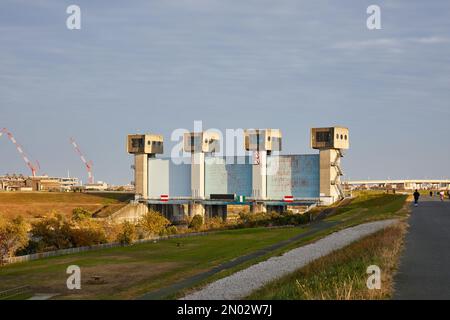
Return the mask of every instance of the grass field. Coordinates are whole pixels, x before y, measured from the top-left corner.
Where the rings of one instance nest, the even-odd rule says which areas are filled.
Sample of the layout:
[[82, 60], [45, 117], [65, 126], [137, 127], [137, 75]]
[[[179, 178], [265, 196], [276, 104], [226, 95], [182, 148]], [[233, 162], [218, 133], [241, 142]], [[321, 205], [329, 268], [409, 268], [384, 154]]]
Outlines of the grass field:
[[[406, 228], [406, 223], [402, 222], [380, 231], [331, 254], [317, 260], [292, 274], [271, 283], [253, 293], [246, 299], [280, 299], [285, 300], [324, 299], [328, 300], [375, 299], [386, 299], [391, 297], [393, 285], [393, 276], [397, 268], [399, 256], [403, 245], [403, 240]], [[381, 288], [377, 290], [368, 290], [366, 283], [368, 276], [366, 270], [369, 265], [375, 265], [381, 268]]]
[[[224, 262], [294, 236], [303, 230], [298, 228], [269, 229], [265, 228], [255, 228], [225, 231], [205, 236], [168, 240], [155, 243], [140, 244], [129, 247], [124, 247], [51, 258], [6, 266], [0, 268], [0, 291], [23, 285], [30, 285], [34, 292], [40, 292], [61, 293], [59, 298], [72, 299], [104, 299], [108, 298], [117, 299], [123, 299], [134, 298], [153, 289], [165, 286], [187, 276], [209, 269]], [[81, 267], [82, 273], [82, 290], [68, 291], [66, 285], [67, 276], [65, 272], [68, 265], [77, 265]], [[85, 282], [95, 275], [101, 275], [107, 283], [100, 285], [90, 285]]]
[[367, 192], [363, 193], [360, 193], [358, 197], [353, 200], [349, 205], [337, 209], [335, 214], [326, 219], [328, 221], [341, 221], [345, 222], [345, 225], [354, 225], [377, 220], [396, 218], [401, 218], [406, 216], [408, 212], [408, 208], [406, 206], [407, 195], [400, 195]]
[[4, 216], [8, 218], [13, 218], [17, 216], [22, 216], [28, 219], [38, 218], [47, 215], [52, 212], [56, 212], [65, 215], [71, 213], [74, 208], [78, 207], [82, 207], [92, 212], [115, 211], [123, 207], [132, 196], [125, 193], [68, 193], [46, 192], [0, 192], [0, 215]]
[[[125, 299], [134, 298], [151, 291], [167, 286], [185, 278], [204, 271], [235, 258], [290, 238], [300, 233], [306, 232], [309, 227], [296, 228], [270, 229], [265, 228], [243, 229], [223, 231], [205, 236], [171, 240], [112, 249], [95, 251], [45, 259], [7, 266], [0, 268], [0, 291], [22, 285], [30, 285], [35, 292], [59, 293], [61, 299], [76, 299], [80, 298], [93, 299]], [[406, 196], [397, 195], [367, 194], [359, 197], [344, 207], [338, 209], [335, 215], [326, 220], [340, 223], [335, 227], [319, 232], [266, 255], [215, 275], [201, 284], [218, 279], [261, 260], [317, 239], [342, 228], [368, 221], [405, 216], [408, 210], [404, 207]], [[73, 292], [66, 289], [65, 281], [67, 277], [65, 270], [71, 264], [79, 265], [82, 269], [82, 290]], [[85, 283], [94, 275], [102, 276], [107, 283], [94, 285]]]

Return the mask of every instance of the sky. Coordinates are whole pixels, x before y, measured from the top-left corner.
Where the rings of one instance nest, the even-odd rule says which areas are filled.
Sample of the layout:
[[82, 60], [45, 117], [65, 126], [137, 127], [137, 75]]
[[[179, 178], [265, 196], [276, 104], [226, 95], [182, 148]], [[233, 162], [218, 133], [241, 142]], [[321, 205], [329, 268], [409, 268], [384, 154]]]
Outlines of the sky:
[[[0, 5], [0, 128], [5, 127], [12, 132], [32, 159], [40, 162], [40, 174], [65, 176], [69, 173], [86, 181], [86, 171], [68, 139], [74, 137], [87, 158], [93, 160], [94, 178], [116, 184], [128, 184], [132, 179], [132, 157], [126, 153], [126, 134], [147, 132], [164, 134], [167, 155], [175, 142], [170, 141], [171, 132], [179, 128], [193, 129], [194, 121], [201, 120], [204, 128], [281, 128], [283, 135], [283, 153], [316, 153], [308, 147], [310, 127], [341, 125], [349, 128], [351, 146], [343, 160], [346, 179], [411, 178], [450, 178], [450, 1], [396, 0], [311, 1], [289, 0], [151, 0], [121, 1], [1, 0]], [[3, 136], [0, 140], [0, 173], [30, 173], [11, 143]], [[68, 30], [66, 7], [76, 3], [81, 9], [81, 30]], [[381, 7], [381, 30], [369, 30], [366, 25], [368, 6], [373, 4]]]

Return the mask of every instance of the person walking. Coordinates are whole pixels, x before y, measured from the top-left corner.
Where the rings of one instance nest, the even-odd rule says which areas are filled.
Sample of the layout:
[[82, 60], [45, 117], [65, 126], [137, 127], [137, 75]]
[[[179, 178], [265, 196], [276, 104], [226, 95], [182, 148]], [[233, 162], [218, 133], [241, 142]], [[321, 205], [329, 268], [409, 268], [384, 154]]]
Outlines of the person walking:
[[444, 191], [440, 191], [439, 195], [440, 193], [440, 200], [443, 201], [444, 201]]
[[418, 206], [418, 202], [419, 200], [420, 194], [417, 189], [416, 189], [414, 193], [413, 192], [414, 200], [414, 206], [418, 207], [416, 206]]
[[429, 193], [430, 197], [433, 197], [433, 191], [430, 191]]

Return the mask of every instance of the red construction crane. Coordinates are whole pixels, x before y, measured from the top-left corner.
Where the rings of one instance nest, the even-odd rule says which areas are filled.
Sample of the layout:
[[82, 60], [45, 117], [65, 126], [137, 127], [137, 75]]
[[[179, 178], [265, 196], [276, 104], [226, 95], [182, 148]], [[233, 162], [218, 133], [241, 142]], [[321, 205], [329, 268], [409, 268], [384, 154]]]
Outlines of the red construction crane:
[[24, 151], [22, 146], [16, 140], [13, 135], [7, 128], [4, 128], [0, 130], [0, 137], [4, 134], [6, 134], [9, 139], [15, 146], [17, 150], [31, 171], [32, 172], [32, 176], [35, 177], [36, 176], [36, 172], [40, 169], [40, 165], [36, 160], [36, 164], [33, 164], [29, 159], [29, 158]]
[[70, 141], [76, 152], [80, 157], [85, 166], [88, 173], [88, 182], [89, 184], [93, 184], [94, 183], [94, 179], [92, 171], [92, 167], [93, 165], [92, 161], [87, 161], [85, 157], [78, 146], [76, 142], [73, 138], [70, 138]]

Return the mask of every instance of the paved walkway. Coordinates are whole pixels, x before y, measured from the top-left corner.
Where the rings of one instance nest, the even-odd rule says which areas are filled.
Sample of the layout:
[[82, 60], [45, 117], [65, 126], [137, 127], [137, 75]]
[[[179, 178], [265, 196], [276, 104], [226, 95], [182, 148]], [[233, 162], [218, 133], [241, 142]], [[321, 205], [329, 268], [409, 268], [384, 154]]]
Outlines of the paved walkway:
[[437, 198], [432, 199], [428, 196], [421, 196], [421, 200], [418, 207], [413, 207], [411, 215], [409, 219], [410, 228], [406, 237], [405, 250], [400, 262], [399, 271], [395, 278], [395, 286], [394, 299], [450, 299], [450, 202], [447, 198], [443, 203]]
[[59, 294], [52, 294], [42, 293], [38, 293], [36, 294], [27, 300], [48, 300]]

